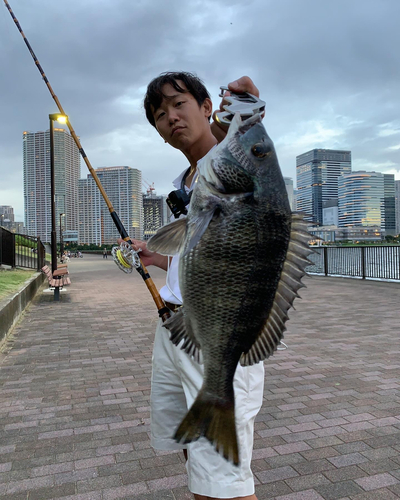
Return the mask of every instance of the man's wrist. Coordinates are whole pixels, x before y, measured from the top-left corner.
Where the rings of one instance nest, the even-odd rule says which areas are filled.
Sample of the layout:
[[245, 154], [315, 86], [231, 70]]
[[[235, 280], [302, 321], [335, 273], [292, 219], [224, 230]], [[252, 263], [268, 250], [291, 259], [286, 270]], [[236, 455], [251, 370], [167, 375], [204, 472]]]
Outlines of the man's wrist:
[[226, 136], [228, 129], [228, 127], [224, 128], [221, 126], [215, 121], [213, 121], [210, 126], [211, 130], [212, 133], [219, 143], [223, 141], [223, 140]]

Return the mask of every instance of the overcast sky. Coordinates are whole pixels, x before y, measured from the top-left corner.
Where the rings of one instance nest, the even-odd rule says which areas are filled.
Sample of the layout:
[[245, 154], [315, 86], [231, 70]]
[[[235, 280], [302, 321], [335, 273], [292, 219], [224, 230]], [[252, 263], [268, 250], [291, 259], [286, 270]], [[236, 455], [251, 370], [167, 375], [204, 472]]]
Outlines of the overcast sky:
[[[219, 86], [248, 74], [260, 89], [261, 96], [266, 102], [265, 126], [275, 145], [283, 174], [295, 178], [295, 156], [314, 148], [347, 149], [352, 151], [353, 170], [373, 170], [394, 174], [400, 180], [400, 0], [258, 0], [250, 1], [220, 0], [71, 0], [64, 2], [49, 0], [9, 0], [10, 4], [83, 146], [94, 168], [105, 166], [126, 165], [140, 169], [144, 180], [155, 185], [158, 195], [171, 191], [171, 181], [188, 165], [185, 156], [165, 144], [146, 120], [142, 104], [145, 89], [149, 81], [165, 70], [184, 70], [194, 72], [203, 79], [212, 96], [215, 108], [219, 106]], [[0, 18], [0, 205], [13, 205], [17, 221], [23, 218], [22, 131], [48, 130], [48, 114], [58, 110], [5, 6], [1, 1]], [[82, 160], [81, 177], [87, 177], [86, 166]]]

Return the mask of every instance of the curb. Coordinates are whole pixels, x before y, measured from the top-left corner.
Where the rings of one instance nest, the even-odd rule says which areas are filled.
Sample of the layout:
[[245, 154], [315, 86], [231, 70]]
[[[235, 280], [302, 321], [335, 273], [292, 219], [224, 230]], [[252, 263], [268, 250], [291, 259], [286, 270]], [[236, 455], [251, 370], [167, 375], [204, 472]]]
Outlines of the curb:
[[32, 277], [28, 279], [20, 290], [10, 298], [5, 299], [4, 301], [0, 301], [0, 343], [5, 340], [11, 330], [18, 320], [25, 309], [29, 304], [42, 284], [45, 277], [43, 273], [39, 272]]

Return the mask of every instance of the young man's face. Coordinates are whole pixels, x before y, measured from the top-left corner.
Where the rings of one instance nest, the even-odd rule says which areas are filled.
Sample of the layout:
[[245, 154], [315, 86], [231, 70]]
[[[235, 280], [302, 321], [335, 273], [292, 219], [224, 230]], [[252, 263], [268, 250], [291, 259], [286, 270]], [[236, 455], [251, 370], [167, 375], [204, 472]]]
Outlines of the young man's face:
[[[200, 106], [190, 92], [181, 93], [174, 89], [172, 85], [166, 84], [162, 89], [163, 94], [166, 96], [158, 109], [153, 111], [156, 127], [159, 133], [168, 144], [184, 152], [189, 150], [191, 146], [210, 134], [210, 125], [207, 118], [212, 115], [212, 104], [210, 99], [206, 99], [204, 103]], [[181, 81], [177, 81], [180, 87], [186, 89], [185, 84]]]

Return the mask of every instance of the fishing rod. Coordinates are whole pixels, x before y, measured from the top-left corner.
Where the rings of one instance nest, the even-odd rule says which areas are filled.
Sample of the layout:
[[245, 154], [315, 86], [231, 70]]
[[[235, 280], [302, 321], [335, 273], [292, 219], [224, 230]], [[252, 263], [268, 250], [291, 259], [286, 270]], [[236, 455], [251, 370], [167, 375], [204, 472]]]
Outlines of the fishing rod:
[[[121, 270], [128, 273], [134, 268], [139, 272], [152, 296], [158, 310], [159, 315], [165, 322], [170, 316], [170, 311], [161, 298], [155, 285], [146, 268], [143, 264], [138, 254], [132, 247], [132, 242], [118, 215], [112, 205], [95, 171], [91, 165], [77, 135], [68, 119], [66, 123], [79, 151], [101, 194], [108, 208], [115, 225], [123, 241], [119, 247], [113, 247], [112, 254], [116, 263]], [[28, 49], [61, 114], [66, 116], [59, 100], [55, 94], [36, 56], [23, 31], [7, 0], [3, 0], [15, 24], [23, 38]]]

